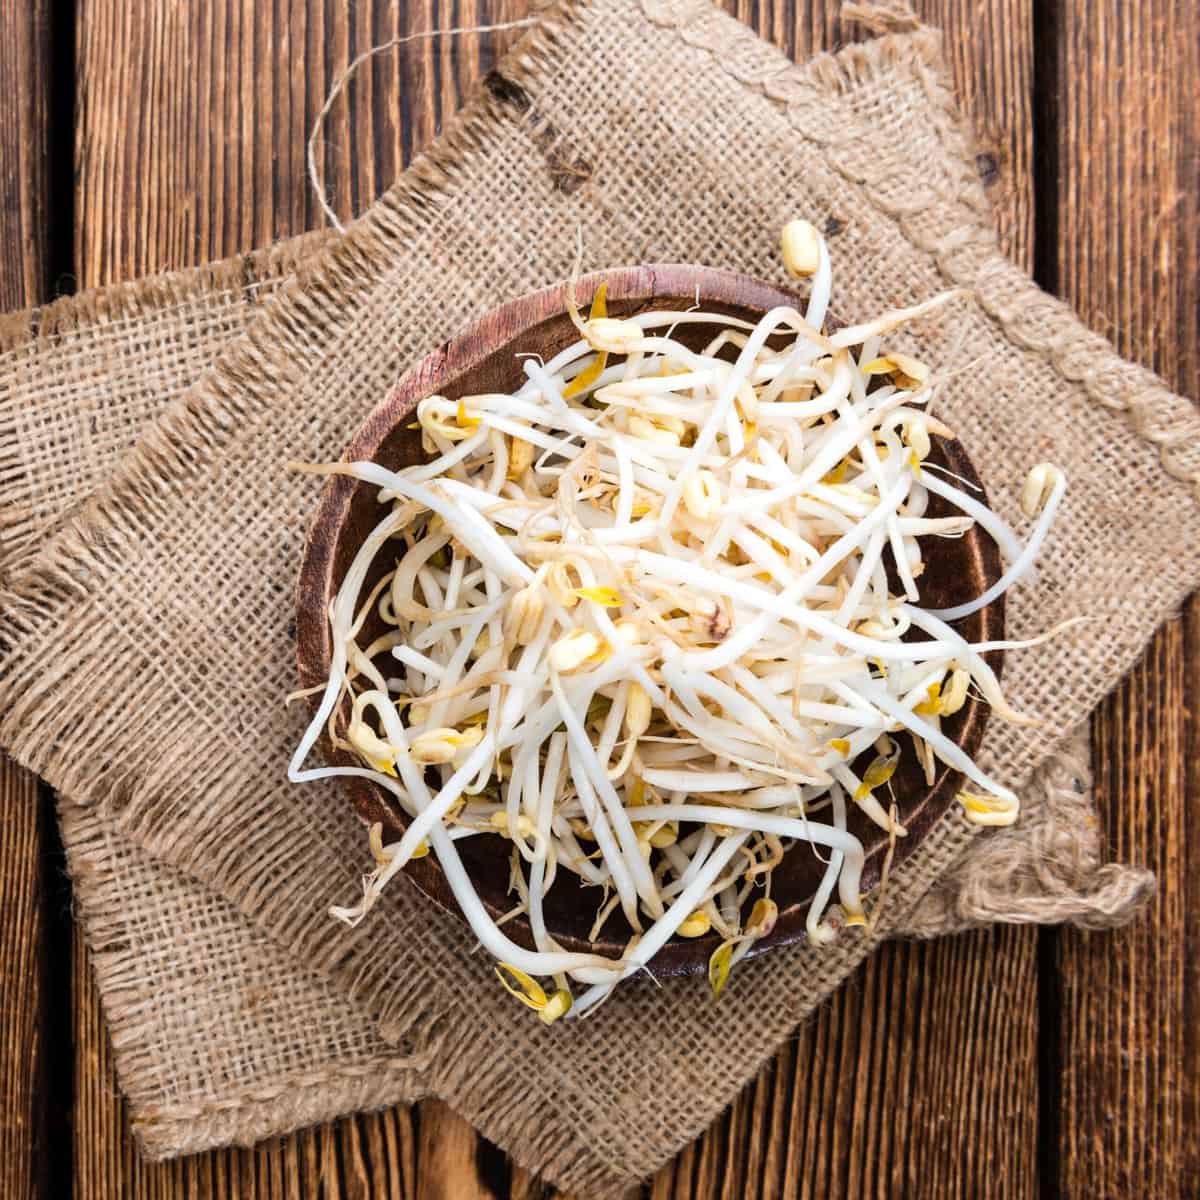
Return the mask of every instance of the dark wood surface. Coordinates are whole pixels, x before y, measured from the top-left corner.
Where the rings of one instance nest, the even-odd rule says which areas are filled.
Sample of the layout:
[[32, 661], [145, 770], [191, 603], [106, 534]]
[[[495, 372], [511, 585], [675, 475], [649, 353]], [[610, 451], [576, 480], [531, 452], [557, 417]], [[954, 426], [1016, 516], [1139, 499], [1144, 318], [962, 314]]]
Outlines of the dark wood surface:
[[[1057, 1137], [1064, 1151], [1056, 1167], [1062, 1192], [1071, 1195], [1200, 1196], [1200, 965], [1200, 827], [1197, 723], [1191, 710], [1200, 682], [1200, 602], [1193, 597], [1183, 618], [1161, 630], [1139, 668], [1093, 719], [1098, 799], [1114, 854], [1145, 863], [1158, 872], [1159, 894], [1148, 919], [1112, 936], [1065, 931], [1055, 937], [1056, 1039], [1058, 1053]], [[1197, 273], [1200, 61], [1195, 9], [1168, 1], [1070, 0], [1057, 11], [1052, 34], [1058, 87], [1054, 242], [1045, 249], [1054, 288], [1126, 355], [1144, 362], [1193, 399], [1200, 396], [1200, 293]]]
[[[1200, 608], [1194, 600], [1094, 721], [1098, 791], [1113, 853], [1154, 866], [1161, 884], [1152, 919], [1117, 935], [1006, 928], [882, 950], [802, 1028], [727, 1115], [647, 1186], [650, 1197], [1188, 1197], [1200, 1194], [1200, 1029], [1197, 1025], [1200, 743], [1188, 704], [1200, 680]], [[204, 3], [14, 0], [0, 7], [0, 301], [11, 307], [63, 290], [201, 262], [315, 226], [318, 217], [302, 171], [307, 128], [333, 77], [356, 52], [399, 33], [524, 15], [525, 0], [459, 5], [437, 0], [208, 0]], [[1197, 165], [1200, 0], [921, 0], [921, 15], [948, 30], [947, 53], [980, 142], [979, 162], [1008, 251], [1123, 349], [1191, 396], [1200, 394]], [[538, 1200], [551, 1196], [438, 1102], [348, 1119], [246, 1151], [220, 1151], [158, 1166], [139, 1161], [128, 1137], [86, 954], [66, 917], [67, 900], [45, 796], [13, 767], [0, 763], [0, 1196], [7, 1197], [511, 1197]], [[337, 212], [358, 212], [434, 134], [511, 35], [414, 45], [378, 60], [333, 115], [324, 162]], [[842, 39], [836, 0], [729, 0], [731, 11], [798, 58]]]
[[[46, 877], [56, 869], [49, 797], [41, 795], [37, 779], [0, 754], [0, 1196], [40, 1195], [51, 1180], [44, 1163], [50, 1151], [48, 1015], [53, 1005], [49, 993]], [[48, 250], [52, 227], [46, 148], [50, 119], [51, 30], [47, 0], [32, 0], [27, 4], [0, 7], [0, 150], [0, 303], [5, 309], [22, 307], [44, 299], [52, 286], [53, 265]]]

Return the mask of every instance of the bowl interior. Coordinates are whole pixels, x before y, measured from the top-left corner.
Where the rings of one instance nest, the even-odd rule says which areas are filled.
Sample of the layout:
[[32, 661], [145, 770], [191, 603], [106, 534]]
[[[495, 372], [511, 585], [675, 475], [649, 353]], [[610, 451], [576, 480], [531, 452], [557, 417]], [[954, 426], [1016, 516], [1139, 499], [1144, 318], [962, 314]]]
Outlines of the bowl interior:
[[[519, 356], [534, 353], [547, 360], [579, 337], [565, 310], [565, 288], [561, 285], [505, 305], [415, 366], [368, 418], [343, 456], [347, 459], [369, 459], [394, 469], [423, 460], [419, 433], [409, 428], [417, 401], [436, 392], [452, 398], [489, 391], [510, 391], [523, 380]], [[381, 516], [374, 488], [337, 476], [325, 486], [310, 530], [298, 588], [298, 663], [302, 687], [311, 687], [327, 679], [332, 647], [326, 613], [355, 552]], [[607, 282], [609, 314], [621, 317], [652, 309], [687, 309], [699, 300], [705, 309], [755, 321], [773, 306], [797, 302], [795, 297], [748, 277], [704, 268], [666, 266], [603, 271], [579, 281], [577, 294], [584, 309], [600, 282]], [[941, 608], [972, 598], [1000, 576], [999, 552], [988, 537], [975, 528], [963, 538], [924, 540], [926, 570], [920, 581], [924, 605]], [[561, 870], [545, 904], [548, 930], [562, 946], [618, 956], [630, 932], [621, 912], [613, 912], [595, 943], [587, 940], [602, 895]], [[910, 832], [895, 845], [896, 865], [916, 847], [952, 802], [961, 777], [941, 764], [931, 786], [927, 783], [907, 737], [898, 737], [903, 753], [892, 783], [901, 820]], [[772, 934], [756, 943], [754, 953], [802, 938], [807, 907], [825, 867], [807, 844], [796, 843], [773, 872], [772, 893], [781, 913]], [[495, 835], [478, 835], [456, 845], [484, 904], [495, 917], [509, 911], [509, 844]], [[387, 792], [364, 779], [342, 780], [362, 821], [383, 823], [386, 841], [398, 837], [408, 820]], [[720, 939], [713, 934], [697, 939], [673, 938], [654, 960], [659, 975], [703, 970]], [[864, 891], [876, 886], [887, 850], [887, 836], [855, 808], [847, 822], [867, 850]], [[978, 747], [988, 708], [973, 697], [942, 728], [971, 754]], [[458, 908], [434, 855], [408, 863], [405, 871], [423, 892], [453, 912]], [[962, 621], [958, 626], [969, 641], [999, 640], [1004, 624], [1002, 600]], [[978, 477], [960, 443], [935, 440], [931, 459], [978, 486]], [[696, 349], [711, 337], [710, 326], [679, 326], [675, 335]], [[515, 940], [532, 945], [528, 922], [519, 917], [504, 926]], [[359, 765], [322, 737], [322, 752], [330, 764]], [[929, 515], [947, 515], [948, 504], [931, 495]], [[364, 595], [385, 570], [381, 560], [365, 582]], [[368, 641], [384, 627], [363, 630]]]

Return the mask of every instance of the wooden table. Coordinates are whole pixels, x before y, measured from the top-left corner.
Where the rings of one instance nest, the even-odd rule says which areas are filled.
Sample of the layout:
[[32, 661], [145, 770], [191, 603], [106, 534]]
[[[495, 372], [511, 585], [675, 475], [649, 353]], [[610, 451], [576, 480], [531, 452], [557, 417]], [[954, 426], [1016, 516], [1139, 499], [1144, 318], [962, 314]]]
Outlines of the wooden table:
[[[647, 1187], [650, 1197], [1179, 1197], [1200, 1195], [1200, 747], [1186, 699], [1200, 686], [1200, 605], [1195, 601], [1155, 638], [1143, 662], [1093, 720], [1098, 796], [1113, 855], [1153, 867], [1161, 884], [1150, 918], [1117, 935], [1010, 927], [882, 950], [811, 1021], [720, 1122]], [[381, 0], [11, 0], [0, 7], [0, 304], [17, 308], [60, 293], [217, 258], [315, 226], [318, 217], [303, 171], [303, 140], [333, 77], [356, 52], [402, 32], [523, 16], [527, 1]], [[1128, 355], [1154, 368], [1185, 394], [1200, 396], [1200, 171], [1200, 2], [1196, 0], [921, 0], [920, 14], [943, 27], [960, 95], [979, 132], [979, 162], [1008, 251]], [[545, 1197], [550, 1195], [438, 1102], [348, 1119], [246, 1151], [220, 1151], [165, 1165], [141, 1163], [128, 1136], [85, 950], [73, 923], [49, 796], [28, 776], [4, 762], [0, 787], [0, 1197], [277, 1197], [288, 1196]], [[506, 42], [504, 37], [418, 44], [377, 61], [332, 119], [327, 170], [342, 217], [363, 208], [430, 139]], [[842, 39], [837, 0], [729, 0], [738, 16], [799, 59]]]

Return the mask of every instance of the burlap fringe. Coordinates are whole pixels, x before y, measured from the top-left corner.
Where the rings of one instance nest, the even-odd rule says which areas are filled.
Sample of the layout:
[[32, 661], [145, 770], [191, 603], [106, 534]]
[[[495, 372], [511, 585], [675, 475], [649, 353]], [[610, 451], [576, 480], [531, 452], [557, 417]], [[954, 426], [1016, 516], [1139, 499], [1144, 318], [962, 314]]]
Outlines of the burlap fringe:
[[[51, 349], [68, 365], [77, 339], [94, 355], [97, 343], [147, 333], [141, 328], [152, 315], [192, 304], [214, 314], [213, 320], [238, 306], [256, 310], [284, 279], [292, 277], [304, 262], [312, 259], [333, 238], [329, 231], [315, 231], [252, 252], [193, 269], [163, 273], [147, 279], [90, 290], [23, 311], [0, 316], [0, 381], [11, 374], [20, 380], [28, 369], [50, 374], [45, 359]], [[21, 388], [0, 388], [0, 488], [5, 500], [0, 509], [0, 580], [14, 579], [44, 544], [48, 535], [45, 492], [25, 456], [24, 432], [29, 418]], [[77, 503], [53, 515], [58, 524], [89, 500], [92, 480], [82, 479]], [[159, 398], [151, 393], [136, 425], [149, 426], [159, 415]], [[71, 447], [47, 447], [45, 452], [78, 453]], [[232, 336], [250, 319], [242, 318]]]
[[1031, 805], [1022, 836], [1032, 842], [1032, 848], [1014, 852], [1011, 836], [1002, 834], [984, 842], [963, 881], [956, 908], [961, 917], [972, 922], [1041, 923], [1071, 923], [1090, 929], [1108, 929], [1124, 924], [1143, 910], [1155, 892], [1155, 875], [1141, 868], [1111, 864], [1100, 866], [1100, 827], [1087, 799], [1091, 788], [1090, 766], [1078, 746], [1055, 753], [1036, 777], [1037, 803]]

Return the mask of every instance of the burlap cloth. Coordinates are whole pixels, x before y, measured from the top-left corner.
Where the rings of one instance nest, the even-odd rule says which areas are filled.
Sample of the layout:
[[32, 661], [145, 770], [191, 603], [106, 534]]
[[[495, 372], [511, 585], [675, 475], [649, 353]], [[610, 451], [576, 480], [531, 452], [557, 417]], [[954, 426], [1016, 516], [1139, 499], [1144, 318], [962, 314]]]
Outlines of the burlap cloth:
[[[256, 1138], [357, 1108], [439, 1094], [531, 1169], [591, 1195], [623, 1191], [704, 1129], [773, 1050], [882, 938], [996, 919], [1109, 922], [1126, 914], [1149, 884], [1141, 871], [1101, 865], [1078, 740], [1065, 741], [1200, 577], [1199, 445], [1195, 412], [1151, 374], [1127, 363], [1000, 255], [933, 31], [892, 34], [798, 67], [702, 0], [602, 0], [555, 5], [439, 140], [345, 237], [314, 235], [219, 265], [80, 296], [7, 319], [0, 331], [0, 536], [5, 574], [0, 743], [59, 788], [64, 838], [136, 1135], [154, 1157]], [[1072, 636], [1010, 659], [1004, 680], [1013, 701], [1045, 717], [1038, 731], [991, 725], [982, 758], [1024, 793], [1018, 828], [977, 840], [958, 814], [947, 816], [899, 874], [879, 924], [826, 950], [798, 946], [743, 965], [716, 1006], [702, 981], [632, 982], [590, 1020], [543, 1028], [501, 992], [461, 925], [400, 882], [355, 932], [329, 921], [327, 905], [353, 897], [365, 859], [363, 834], [335, 786], [289, 787], [283, 772], [303, 717], [280, 703], [293, 684], [292, 591], [314, 483], [282, 469], [287, 458], [330, 458], [406, 367], [491, 305], [563, 277], [582, 221], [590, 266], [673, 259], [732, 267], [781, 281], [776, 230], [797, 213], [826, 226], [835, 263], [838, 311], [861, 316], [959, 284], [974, 297], [920, 334], [922, 353], [951, 372], [937, 408], [962, 433], [1000, 511], [1020, 524], [1016, 497], [1026, 467], [1049, 457], [1070, 475], [1069, 498], [1035, 579], [1010, 598], [1010, 631], [1022, 636], [1083, 612], [1096, 620]]]

